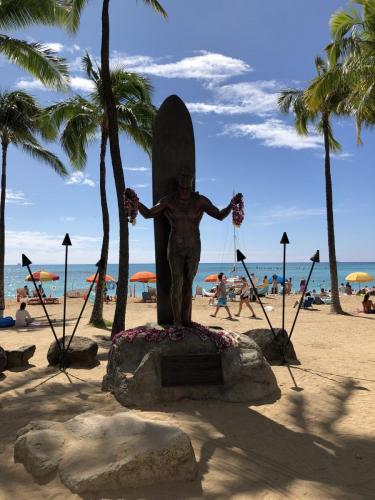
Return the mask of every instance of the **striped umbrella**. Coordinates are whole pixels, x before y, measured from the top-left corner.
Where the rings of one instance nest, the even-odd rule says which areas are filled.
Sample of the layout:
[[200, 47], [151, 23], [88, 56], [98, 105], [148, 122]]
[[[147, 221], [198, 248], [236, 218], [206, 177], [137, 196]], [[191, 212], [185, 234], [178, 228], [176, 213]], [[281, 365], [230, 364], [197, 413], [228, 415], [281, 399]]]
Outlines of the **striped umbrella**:
[[59, 276], [51, 272], [40, 270], [42, 271], [37, 271], [33, 273], [30, 275], [26, 276], [25, 281], [32, 281], [32, 277], [33, 277], [35, 281], [40, 282], [54, 281], [59, 280]]
[[[112, 276], [108, 275], [106, 275], [105, 278], [105, 282], [115, 282], [115, 280]], [[86, 278], [86, 282], [90, 282], [90, 283], [94, 281], [96, 275], [94, 274]], [[99, 277], [97, 275], [95, 282], [95, 283], [99, 283], [98, 282]]]

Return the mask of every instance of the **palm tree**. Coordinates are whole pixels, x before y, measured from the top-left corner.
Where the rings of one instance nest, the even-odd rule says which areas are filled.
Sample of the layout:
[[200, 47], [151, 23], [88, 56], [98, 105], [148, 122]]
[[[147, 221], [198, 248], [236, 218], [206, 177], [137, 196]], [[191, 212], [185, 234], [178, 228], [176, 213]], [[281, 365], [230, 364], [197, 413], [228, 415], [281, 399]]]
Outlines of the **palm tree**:
[[50, 166], [60, 175], [66, 175], [67, 173], [65, 168], [61, 161], [52, 153], [44, 148], [38, 140], [38, 136], [48, 139], [53, 139], [53, 131], [44, 129], [39, 119], [41, 115], [41, 109], [33, 97], [26, 93], [21, 91], [7, 92], [0, 93], [0, 134], [2, 153], [1, 191], [0, 202], [0, 310], [3, 310], [5, 306], [4, 293], [4, 270], [5, 248], [5, 215], [6, 191], [7, 152], [10, 145], [13, 145], [32, 157], [45, 163]]
[[[117, 297], [116, 308], [112, 328], [112, 336], [121, 331], [125, 328], [125, 321], [127, 297], [129, 266], [129, 238], [127, 214], [124, 206], [123, 199], [125, 188], [125, 182], [119, 143], [119, 130], [116, 105], [111, 85], [109, 58], [109, 35], [110, 31], [109, 14], [109, 0], [103, 0], [102, 9], [102, 30], [101, 53], [101, 74], [103, 85], [103, 92], [105, 101], [108, 120], [108, 128], [110, 149], [118, 203], [120, 237], [119, 240], [119, 274], [117, 288]], [[150, 6], [157, 12], [166, 17], [166, 13], [160, 4], [157, 0], [144, 0], [145, 4]]]
[[350, 12], [338, 11], [331, 17], [330, 25], [333, 42], [326, 48], [328, 56], [337, 69], [336, 74], [328, 79], [323, 76], [316, 81], [311, 96], [312, 105], [324, 92], [335, 90], [344, 84], [350, 87], [350, 96], [345, 102], [347, 113], [354, 116], [357, 128], [357, 142], [361, 143], [360, 133], [362, 125], [375, 126], [375, 1], [375, 0], [353, 0], [353, 3], [362, 7], [362, 13], [352, 9]]
[[[79, 24], [79, 20], [76, 15], [76, 0], [1, 0], [0, 5], [0, 28], [7, 30], [12, 30], [25, 27], [34, 24], [39, 24], [60, 26], [71, 32], [75, 32]], [[68, 69], [63, 59], [59, 57], [46, 46], [40, 43], [22, 40], [0, 33], [0, 53], [10, 60], [29, 72], [40, 80], [44, 85], [62, 88], [67, 86]]]
[[[109, 36], [110, 32], [109, 11], [110, 0], [103, 0], [102, 7], [101, 73], [103, 92], [108, 122], [108, 134], [113, 171], [117, 197], [119, 217], [119, 274], [117, 286], [117, 299], [115, 313], [112, 328], [112, 336], [125, 328], [125, 321], [128, 283], [129, 245], [129, 237], [127, 216], [123, 201], [123, 197], [125, 189], [125, 181], [122, 163], [119, 141], [119, 128], [117, 116], [116, 104], [111, 86]], [[59, 0], [68, 9], [71, 26], [75, 28], [79, 25], [80, 17], [84, 7], [90, 0]], [[165, 18], [168, 16], [162, 5], [156, 0], [143, 0], [144, 4], [150, 7]]]
[[[100, 193], [102, 213], [103, 233], [101, 256], [105, 264], [99, 273], [96, 296], [90, 322], [100, 327], [104, 327], [103, 312], [103, 294], [108, 256], [110, 226], [106, 192], [106, 165], [105, 161], [108, 141], [108, 121], [106, 112], [100, 68], [95, 68], [88, 53], [83, 59], [83, 67], [93, 86], [93, 90], [87, 98], [75, 96], [66, 101], [46, 109], [46, 117], [52, 127], [60, 128], [63, 123], [64, 128], [61, 138], [62, 146], [75, 166], [81, 169], [87, 162], [86, 150], [87, 144], [96, 139], [99, 128], [101, 141], [100, 154]], [[123, 132], [150, 155], [152, 140], [152, 127], [155, 116], [155, 109], [151, 103], [152, 88], [148, 80], [134, 73], [127, 72], [120, 68], [111, 70], [111, 85], [115, 102], [120, 132]]]
[[[337, 263], [336, 257], [334, 223], [332, 181], [331, 174], [330, 151], [338, 152], [342, 148], [334, 137], [331, 125], [331, 117], [341, 113], [345, 114], [343, 103], [348, 95], [348, 91], [346, 87], [342, 87], [336, 91], [325, 94], [324, 96], [315, 107], [309, 106], [309, 92], [314, 82], [304, 90], [289, 89], [282, 91], [279, 96], [278, 102], [280, 111], [288, 113], [291, 109], [295, 117], [295, 127], [298, 133], [304, 135], [308, 135], [308, 123], [316, 125], [316, 131], [323, 136], [325, 157], [325, 179], [327, 223], [329, 258], [332, 297], [331, 312], [338, 314], [344, 314], [340, 302], [338, 288]], [[318, 57], [315, 62], [316, 68], [318, 73], [318, 77], [329, 73], [330, 69], [328, 64]]]

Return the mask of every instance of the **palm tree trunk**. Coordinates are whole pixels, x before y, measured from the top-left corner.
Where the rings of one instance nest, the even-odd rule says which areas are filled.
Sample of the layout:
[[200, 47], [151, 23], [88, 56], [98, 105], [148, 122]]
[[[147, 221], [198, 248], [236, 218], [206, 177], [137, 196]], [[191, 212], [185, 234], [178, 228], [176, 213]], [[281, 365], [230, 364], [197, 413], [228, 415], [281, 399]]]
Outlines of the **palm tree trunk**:
[[6, 192], [6, 165], [8, 142], [3, 135], [2, 146], [2, 162], [1, 185], [0, 208], [0, 317], [2, 317], [3, 311], [5, 308], [4, 281], [4, 274], [5, 252], [5, 214]]
[[109, 240], [110, 224], [106, 193], [106, 165], [105, 161], [108, 136], [108, 131], [102, 126], [101, 137], [100, 162], [100, 191], [102, 215], [103, 235], [101, 253], [101, 259], [103, 259], [103, 266], [99, 272], [98, 281], [96, 288], [96, 296], [90, 320], [91, 323], [98, 327], [106, 327], [103, 318], [103, 303], [104, 297], [103, 292], [107, 268], [109, 244]]
[[325, 153], [325, 171], [326, 193], [327, 228], [328, 234], [329, 263], [331, 283], [331, 294], [332, 298], [331, 307], [331, 313], [344, 314], [340, 303], [338, 287], [338, 281], [337, 266], [335, 244], [334, 221], [333, 206], [332, 180], [331, 177], [330, 154], [329, 141], [329, 115], [323, 115], [323, 130]]
[[125, 190], [125, 182], [120, 151], [118, 127], [117, 113], [113, 95], [110, 76], [109, 59], [109, 0], [103, 0], [102, 19], [101, 70], [102, 74], [103, 90], [106, 106], [111, 157], [117, 196], [119, 217], [119, 262], [116, 309], [113, 322], [111, 336], [125, 329], [125, 320], [127, 299], [129, 252], [129, 238], [127, 214], [124, 205], [123, 198]]

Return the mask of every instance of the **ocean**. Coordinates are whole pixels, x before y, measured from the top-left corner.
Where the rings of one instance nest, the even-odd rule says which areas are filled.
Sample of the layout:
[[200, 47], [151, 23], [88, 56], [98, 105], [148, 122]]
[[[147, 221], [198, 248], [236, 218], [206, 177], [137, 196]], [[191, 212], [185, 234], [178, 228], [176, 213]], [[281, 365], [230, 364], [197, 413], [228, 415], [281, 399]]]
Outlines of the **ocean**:
[[[16, 293], [16, 289], [28, 284], [31, 291], [33, 285], [24, 281], [28, 270], [18, 265], [5, 265], [5, 296], [14, 299]], [[67, 290], [71, 290], [79, 288], [85, 288], [90, 285], [84, 280], [96, 271], [96, 266], [88, 264], [71, 264], [68, 268]], [[198, 284], [206, 289], [212, 288], [212, 284], [203, 282], [207, 275], [223, 272], [229, 277], [234, 263], [201, 263], [194, 282], [193, 291]], [[59, 297], [63, 295], [64, 279], [64, 265], [32, 265], [32, 271], [47, 270], [61, 276], [59, 281], [42, 283], [46, 294]], [[338, 266], [338, 273], [339, 283], [344, 282], [347, 275], [353, 272], [366, 272], [375, 277], [375, 262], [348, 263], [340, 262]], [[287, 263], [286, 268], [286, 278], [292, 277], [294, 291], [299, 289], [300, 279], [307, 278], [312, 262], [301, 263]], [[320, 263], [315, 265], [309, 288], [330, 288], [329, 268], [328, 263]], [[261, 281], [265, 275], [269, 277], [275, 274], [282, 275], [282, 263], [247, 263], [249, 272], [253, 272]], [[139, 271], [148, 271], [155, 272], [155, 264], [129, 264], [129, 276]], [[107, 273], [117, 279], [118, 273], [118, 265], [109, 263]], [[135, 284], [131, 283], [132, 293], [135, 287], [136, 295], [140, 296], [144, 288], [142, 284]], [[237, 271], [237, 275], [245, 275], [241, 263]], [[359, 284], [353, 284], [354, 289]]]

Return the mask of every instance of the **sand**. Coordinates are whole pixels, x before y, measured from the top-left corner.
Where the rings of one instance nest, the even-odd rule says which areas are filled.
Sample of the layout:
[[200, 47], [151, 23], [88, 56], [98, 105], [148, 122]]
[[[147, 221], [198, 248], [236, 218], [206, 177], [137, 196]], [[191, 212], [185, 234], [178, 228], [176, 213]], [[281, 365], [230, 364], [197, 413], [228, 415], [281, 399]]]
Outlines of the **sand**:
[[[149, 418], [174, 422], [190, 435], [199, 464], [199, 476], [195, 482], [187, 484], [172, 484], [113, 493], [99, 492], [95, 498], [154, 499], [197, 498], [225, 499], [338, 498], [375, 498], [375, 326], [375, 317], [360, 315], [337, 316], [329, 314], [329, 306], [315, 306], [315, 311], [302, 311], [293, 336], [293, 342], [301, 363], [298, 367], [273, 366], [282, 394], [277, 403], [254, 406], [214, 402], [187, 401], [158, 407], [141, 413]], [[66, 374], [47, 366], [46, 354], [52, 338], [39, 305], [28, 309], [43, 324], [39, 327], [21, 330], [7, 329], [0, 330], [0, 345], [6, 348], [36, 343], [37, 348], [30, 367], [23, 371], [6, 371], [0, 378], [0, 499], [68, 499], [79, 498], [64, 487], [57, 478], [46, 484], [37, 484], [21, 465], [13, 462], [13, 447], [17, 431], [31, 420], [44, 419], [64, 421], [82, 412], [92, 410], [104, 413], [112, 413], [123, 409], [110, 394], [101, 392], [101, 381], [106, 369], [109, 332], [87, 326], [91, 306], [86, 310], [78, 334], [94, 338], [100, 345], [99, 355], [100, 365], [92, 369], [69, 369]], [[250, 319], [246, 309], [238, 322], [224, 320], [224, 311], [220, 311], [216, 319], [210, 318], [213, 309], [207, 305], [207, 299], [196, 299], [193, 308], [193, 319], [207, 325], [217, 325], [239, 332], [266, 326], [266, 321]], [[155, 305], [133, 302], [128, 305], [127, 326], [132, 327], [156, 319]], [[265, 302], [276, 309], [269, 314], [276, 327], [281, 323], [281, 298], [268, 298]], [[82, 304], [81, 299], [71, 299], [68, 304], [69, 332]], [[344, 297], [342, 303], [347, 313], [353, 313], [360, 304], [359, 297]], [[59, 332], [61, 328], [62, 306], [48, 306]], [[290, 325], [295, 311], [292, 307], [295, 297], [287, 297], [286, 325]], [[105, 318], [113, 318], [114, 303], [105, 306]], [[5, 313], [13, 315], [18, 304], [10, 304]], [[256, 305], [256, 313], [261, 315], [260, 306]], [[238, 305], [231, 305], [235, 313]]]

